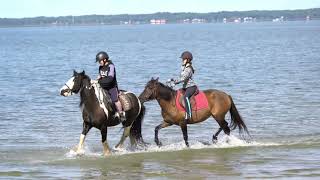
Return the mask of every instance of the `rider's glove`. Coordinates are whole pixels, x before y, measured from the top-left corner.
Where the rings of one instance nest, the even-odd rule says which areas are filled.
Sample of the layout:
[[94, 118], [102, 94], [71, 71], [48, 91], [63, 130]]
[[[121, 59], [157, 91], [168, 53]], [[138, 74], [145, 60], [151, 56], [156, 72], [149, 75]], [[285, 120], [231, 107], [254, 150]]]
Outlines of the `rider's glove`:
[[167, 82], [168, 83], [174, 82], [174, 79], [172, 78], [170, 79], [168, 79]]

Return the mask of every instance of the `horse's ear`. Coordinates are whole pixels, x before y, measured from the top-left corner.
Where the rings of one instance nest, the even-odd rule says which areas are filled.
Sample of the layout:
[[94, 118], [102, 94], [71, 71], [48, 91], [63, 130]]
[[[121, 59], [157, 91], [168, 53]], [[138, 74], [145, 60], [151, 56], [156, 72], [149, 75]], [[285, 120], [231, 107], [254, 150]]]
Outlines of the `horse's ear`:
[[77, 73], [74, 69], [73, 72], [73, 76], [77, 75]]
[[80, 73], [83, 75], [85, 75], [85, 71], [84, 70]]
[[158, 76], [155, 80], [158, 82], [159, 78]]
[[152, 80], [154, 80], [153, 76], [151, 79]]

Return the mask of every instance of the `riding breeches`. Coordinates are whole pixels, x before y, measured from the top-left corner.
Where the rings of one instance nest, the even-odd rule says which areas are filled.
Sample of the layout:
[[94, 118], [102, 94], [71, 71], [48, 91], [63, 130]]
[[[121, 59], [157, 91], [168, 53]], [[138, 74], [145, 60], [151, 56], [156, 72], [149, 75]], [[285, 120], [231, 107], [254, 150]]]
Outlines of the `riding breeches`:
[[190, 101], [190, 97], [197, 91], [197, 86], [193, 85], [195, 86], [191, 86], [185, 89], [185, 93], [184, 98], [185, 103], [186, 115], [186, 119], [191, 119], [192, 115], [192, 109]]
[[118, 100], [118, 88], [116, 87], [112, 88], [108, 90], [104, 90], [107, 92], [108, 92], [112, 101], [113, 102], [117, 102]]

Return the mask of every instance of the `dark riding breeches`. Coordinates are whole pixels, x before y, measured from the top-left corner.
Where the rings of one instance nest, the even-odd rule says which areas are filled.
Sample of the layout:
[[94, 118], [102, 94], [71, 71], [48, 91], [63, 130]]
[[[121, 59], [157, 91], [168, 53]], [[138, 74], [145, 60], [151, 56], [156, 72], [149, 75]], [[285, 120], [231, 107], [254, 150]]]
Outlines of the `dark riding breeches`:
[[112, 98], [113, 103], [118, 101], [118, 89], [119, 88], [115, 87], [108, 90], [104, 90], [109, 93], [111, 100]]
[[197, 86], [192, 86], [185, 89], [184, 102], [185, 100], [185, 108], [187, 113], [186, 115], [186, 119], [191, 119], [192, 115], [192, 109], [190, 101], [190, 97], [197, 91]]

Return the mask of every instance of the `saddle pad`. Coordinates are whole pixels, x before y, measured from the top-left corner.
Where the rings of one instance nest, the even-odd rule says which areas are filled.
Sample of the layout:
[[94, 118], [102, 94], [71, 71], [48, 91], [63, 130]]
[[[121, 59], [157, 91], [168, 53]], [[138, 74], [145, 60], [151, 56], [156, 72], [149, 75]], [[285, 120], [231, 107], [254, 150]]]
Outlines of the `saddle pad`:
[[[202, 92], [204, 91], [199, 91], [199, 93], [195, 96], [193, 96], [190, 98], [195, 100], [195, 101], [194, 105], [192, 102], [192, 111], [195, 111], [207, 108], [208, 106], [208, 102], [206, 97], [204, 93]], [[176, 106], [179, 111], [184, 111], [185, 113], [185, 108], [180, 104], [179, 100], [183, 94], [182, 94], [181, 90], [177, 90], [176, 100], [175, 100], [176, 102]]]
[[123, 111], [130, 111], [128, 110], [132, 109], [133, 106], [132, 101], [129, 96], [132, 94], [133, 94], [133, 93], [125, 91], [121, 90], [123, 91], [120, 91], [119, 95], [119, 99], [122, 106]]

